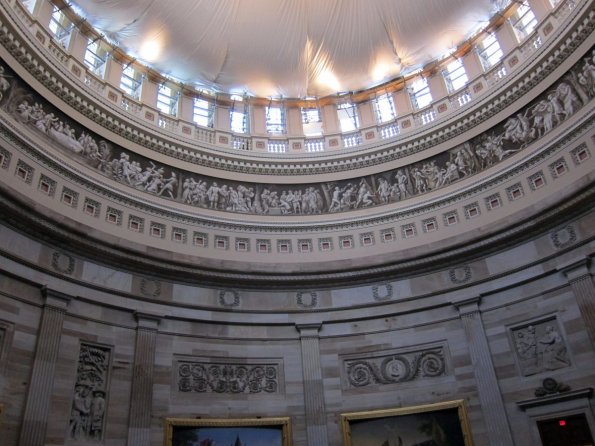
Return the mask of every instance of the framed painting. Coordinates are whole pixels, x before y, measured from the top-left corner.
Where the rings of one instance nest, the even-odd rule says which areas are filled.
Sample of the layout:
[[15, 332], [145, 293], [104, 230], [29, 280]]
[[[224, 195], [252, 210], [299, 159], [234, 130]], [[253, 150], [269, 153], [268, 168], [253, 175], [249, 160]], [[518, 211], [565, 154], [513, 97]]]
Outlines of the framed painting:
[[290, 417], [277, 417], [275, 418], [249, 418], [227, 419], [189, 419], [169, 418], [165, 419], [165, 446], [290, 446], [291, 442]]
[[458, 400], [418, 406], [371, 411], [347, 413], [341, 415], [342, 428], [345, 446], [472, 446], [472, 441], [466, 409], [463, 400]]

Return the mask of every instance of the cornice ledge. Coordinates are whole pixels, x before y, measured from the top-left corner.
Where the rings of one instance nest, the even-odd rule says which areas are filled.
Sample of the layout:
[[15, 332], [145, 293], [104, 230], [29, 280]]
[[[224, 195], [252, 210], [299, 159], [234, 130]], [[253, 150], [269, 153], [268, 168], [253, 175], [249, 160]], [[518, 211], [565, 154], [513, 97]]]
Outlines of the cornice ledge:
[[345, 270], [295, 274], [279, 273], [242, 273], [198, 266], [164, 259], [144, 253], [107, 245], [102, 241], [90, 238], [87, 233], [75, 231], [50, 219], [33, 208], [0, 192], [0, 219], [10, 226], [50, 245], [68, 246], [75, 255], [128, 271], [142, 273], [151, 270], [153, 276], [165, 280], [197, 283], [208, 286], [219, 286], [233, 282], [246, 288], [291, 289], [303, 287], [303, 282], [312, 286], [324, 286], [331, 282], [350, 284], [365, 283], [380, 279], [394, 279], [414, 273], [418, 274], [448, 267], [455, 258], [457, 262], [474, 260], [501, 249], [502, 245], [513, 246], [561, 224], [561, 215], [566, 222], [595, 208], [595, 190], [589, 186], [586, 189], [550, 208], [538, 215], [484, 238], [422, 257], [402, 261], [390, 262], [384, 265]]

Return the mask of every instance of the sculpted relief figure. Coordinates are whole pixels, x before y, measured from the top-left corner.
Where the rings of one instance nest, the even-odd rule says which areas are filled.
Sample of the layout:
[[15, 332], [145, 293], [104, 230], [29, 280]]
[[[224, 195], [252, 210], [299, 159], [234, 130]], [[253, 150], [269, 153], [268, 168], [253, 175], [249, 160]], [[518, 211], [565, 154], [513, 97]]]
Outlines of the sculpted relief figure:
[[569, 366], [570, 362], [566, 346], [562, 337], [556, 327], [555, 321], [549, 321], [533, 324], [521, 329], [514, 330], [513, 333], [515, 348], [522, 374], [526, 376], [550, 370], [553, 370]]
[[89, 429], [91, 399], [90, 394], [90, 387], [88, 384], [78, 383], [75, 388], [75, 393], [72, 404], [71, 417], [69, 428], [69, 437], [75, 439], [85, 439], [89, 437], [90, 430]]
[[0, 66], [0, 101], [2, 101], [5, 92], [9, 90], [11, 85], [8, 79], [12, 78], [12, 76], [7, 75], [6, 76], [4, 67]]
[[543, 369], [548, 370], [553, 370], [564, 367], [569, 366], [570, 362], [567, 355], [566, 347], [558, 331], [551, 325], [547, 325], [545, 328], [545, 334], [538, 340], [539, 349], [541, 356]]

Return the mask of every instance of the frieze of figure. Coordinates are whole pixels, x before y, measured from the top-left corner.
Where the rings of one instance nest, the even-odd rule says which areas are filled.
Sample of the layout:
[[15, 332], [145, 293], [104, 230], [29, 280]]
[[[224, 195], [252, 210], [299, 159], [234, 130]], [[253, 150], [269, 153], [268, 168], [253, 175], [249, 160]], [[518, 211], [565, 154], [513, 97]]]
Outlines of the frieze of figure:
[[161, 164], [111, 143], [73, 121], [35, 93], [7, 67], [0, 66], [0, 107], [15, 119], [54, 143], [57, 149], [96, 170], [111, 179], [143, 192], [199, 208], [243, 214], [289, 216], [331, 214], [385, 205], [401, 201], [433, 191], [474, 175], [497, 164], [537, 140], [574, 114], [595, 96], [595, 49], [576, 64], [550, 88], [513, 116], [473, 139], [427, 159], [391, 170], [362, 177], [317, 183], [285, 185], [241, 182], [210, 177], [193, 173]]

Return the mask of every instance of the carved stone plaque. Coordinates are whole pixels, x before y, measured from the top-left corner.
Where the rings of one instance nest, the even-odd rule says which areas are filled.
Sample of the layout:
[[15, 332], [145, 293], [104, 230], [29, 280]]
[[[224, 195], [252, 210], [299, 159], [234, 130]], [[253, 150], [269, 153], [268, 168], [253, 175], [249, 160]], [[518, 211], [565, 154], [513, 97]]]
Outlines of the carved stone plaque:
[[236, 394], [247, 393], [253, 394], [258, 393], [279, 393], [279, 387], [280, 363], [247, 363], [241, 360], [234, 362], [213, 361], [206, 359], [196, 358], [198, 359], [179, 359], [176, 364], [176, 385], [179, 392], [189, 393], [193, 392], [204, 393]]
[[511, 336], [514, 346], [514, 350], [523, 376], [533, 375], [538, 373], [567, 367], [571, 365], [565, 341], [562, 336], [556, 319], [547, 319], [515, 327], [511, 329]]
[[399, 383], [424, 378], [431, 378], [446, 375], [446, 365], [444, 347], [437, 347], [414, 351], [398, 352], [344, 360], [343, 365], [348, 388], [355, 388], [373, 385]]

